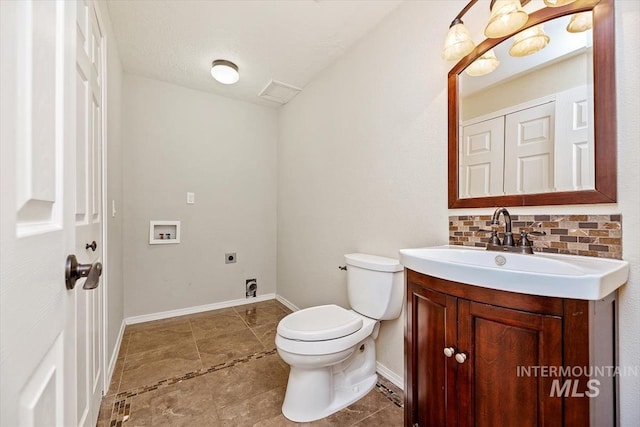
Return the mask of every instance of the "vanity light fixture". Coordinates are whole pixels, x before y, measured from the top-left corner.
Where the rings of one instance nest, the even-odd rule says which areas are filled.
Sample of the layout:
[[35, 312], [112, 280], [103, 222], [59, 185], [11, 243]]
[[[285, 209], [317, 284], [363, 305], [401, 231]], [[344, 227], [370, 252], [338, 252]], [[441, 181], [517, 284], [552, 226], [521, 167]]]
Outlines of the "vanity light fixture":
[[451, 24], [445, 39], [445, 44], [442, 53], [443, 59], [451, 61], [457, 61], [471, 52], [475, 48], [475, 44], [471, 38], [467, 29], [461, 19], [456, 18]]
[[451, 24], [446, 36], [442, 54], [443, 59], [450, 61], [457, 61], [472, 52], [476, 45], [473, 41], [468, 31], [461, 18], [478, 0], [472, 0], [466, 5], [454, 19]]
[[569, 23], [566, 28], [567, 31], [571, 33], [577, 33], [585, 31], [591, 29], [593, 26], [593, 14], [590, 10], [585, 12], [581, 12], [573, 15], [572, 16]]
[[500, 62], [497, 58], [495, 54], [493, 49], [490, 49], [477, 59], [464, 70], [468, 75], [473, 77], [480, 76], [491, 73], [499, 66]]
[[577, 0], [544, 0], [545, 5], [551, 7], [559, 7], [568, 4], [572, 3]]
[[491, 13], [489, 21], [483, 33], [489, 38], [496, 38], [503, 37], [512, 33], [523, 27], [526, 23], [528, 19], [528, 14], [522, 8], [521, 0], [492, 0], [490, 5]]
[[545, 34], [543, 24], [540, 24], [526, 29], [515, 35], [513, 43], [509, 51], [509, 55], [516, 57], [522, 57], [530, 55], [539, 51], [546, 47], [550, 40], [549, 36]]
[[[543, 23], [517, 32], [528, 23], [529, 15], [522, 8], [532, 0], [491, 0], [490, 7], [491, 15], [484, 31], [485, 36], [489, 38], [500, 38], [515, 34], [513, 43], [509, 51], [511, 56], [520, 57], [530, 55], [541, 50], [547, 46], [551, 38], [544, 32]], [[478, 0], [471, 0], [453, 20], [447, 33], [442, 54], [443, 59], [451, 61], [457, 61], [473, 52], [476, 46], [461, 18]], [[471, 76], [479, 76], [490, 73], [496, 69], [500, 62], [493, 51], [487, 51], [464, 70]], [[593, 14], [590, 10], [573, 14], [566, 28], [567, 32], [574, 33], [585, 31], [592, 28]], [[546, 7], [558, 7], [565, 6], [577, 0], [543, 0]]]
[[228, 85], [236, 83], [239, 79], [238, 66], [232, 62], [227, 60], [219, 59], [212, 62], [211, 74], [214, 79], [220, 83]]

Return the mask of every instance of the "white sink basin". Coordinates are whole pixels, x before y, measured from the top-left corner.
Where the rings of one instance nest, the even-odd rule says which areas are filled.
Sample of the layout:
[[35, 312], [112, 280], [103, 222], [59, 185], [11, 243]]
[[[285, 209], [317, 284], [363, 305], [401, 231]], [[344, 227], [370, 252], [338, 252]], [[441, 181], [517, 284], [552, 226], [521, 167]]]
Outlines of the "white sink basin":
[[625, 261], [592, 257], [536, 253], [531, 255], [490, 251], [480, 248], [456, 246], [431, 247], [400, 250], [400, 262], [407, 268], [427, 275], [452, 281], [494, 289], [536, 295], [591, 300], [601, 299], [627, 282], [629, 271], [629, 264]]

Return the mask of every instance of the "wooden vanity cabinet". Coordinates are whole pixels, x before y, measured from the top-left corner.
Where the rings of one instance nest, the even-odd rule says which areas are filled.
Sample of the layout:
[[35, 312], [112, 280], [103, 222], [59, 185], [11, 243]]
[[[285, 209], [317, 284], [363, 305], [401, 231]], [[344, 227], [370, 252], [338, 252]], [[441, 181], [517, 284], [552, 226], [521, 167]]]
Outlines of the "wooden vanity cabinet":
[[[405, 335], [405, 425], [409, 427], [475, 426], [479, 427], [518, 426], [614, 426], [616, 419], [615, 400], [616, 386], [613, 376], [597, 377], [599, 383], [589, 382], [589, 366], [615, 366], [615, 294], [599, 302], [527, 295], [490, 289], [443, 280], [406, 269], [407, 301], [407, 319]], [[578, 367], [570, 376], [561, 376], [561, 367], [569, 368]], [[559, 373], [551, 372], [555, 367]]]

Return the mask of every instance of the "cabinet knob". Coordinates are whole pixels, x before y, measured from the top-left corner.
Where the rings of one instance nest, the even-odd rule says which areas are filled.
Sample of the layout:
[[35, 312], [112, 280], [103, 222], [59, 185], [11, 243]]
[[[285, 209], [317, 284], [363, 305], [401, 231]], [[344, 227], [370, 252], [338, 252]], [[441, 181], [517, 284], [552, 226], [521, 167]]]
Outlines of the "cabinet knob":
[[444, 348], [443, 352], [446, 357], [452, 357], [455, 353], [455, 349], [452, 347], [446, 347], [448, 348]]
[[467, 358], [466, 354], [462, 353], [457, 353], [455, 356], [456, 361], [461, 364], [464, 363]]

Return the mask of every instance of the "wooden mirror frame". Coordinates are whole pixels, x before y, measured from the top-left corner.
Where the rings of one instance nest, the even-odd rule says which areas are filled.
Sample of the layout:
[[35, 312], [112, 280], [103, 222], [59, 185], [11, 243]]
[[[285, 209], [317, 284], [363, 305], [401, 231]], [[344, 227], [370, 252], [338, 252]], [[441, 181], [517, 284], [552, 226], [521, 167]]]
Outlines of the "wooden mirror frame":
[[458, 156], [459, 120], [459, 109], [458, 86], [459, 75], [471, 63], [485, 52], [512, 36], [485, 40], [452, 68], [448, 75], [448, 208], [464, 208], [510, 206], [530, 206], [576, 204], [615, 203], [617, 198], [617, 151], [615, 67], [614, 8], [614, 0], [578, 0], [562, 7], [547, 7], [530, 14], [525, 29], [559, 17], [589, 10], [593, 10], [593, 71], [594, 113], [595, 189], [589, 190], [491, 196], [472, 198], [459, 198], [459, 160]]

